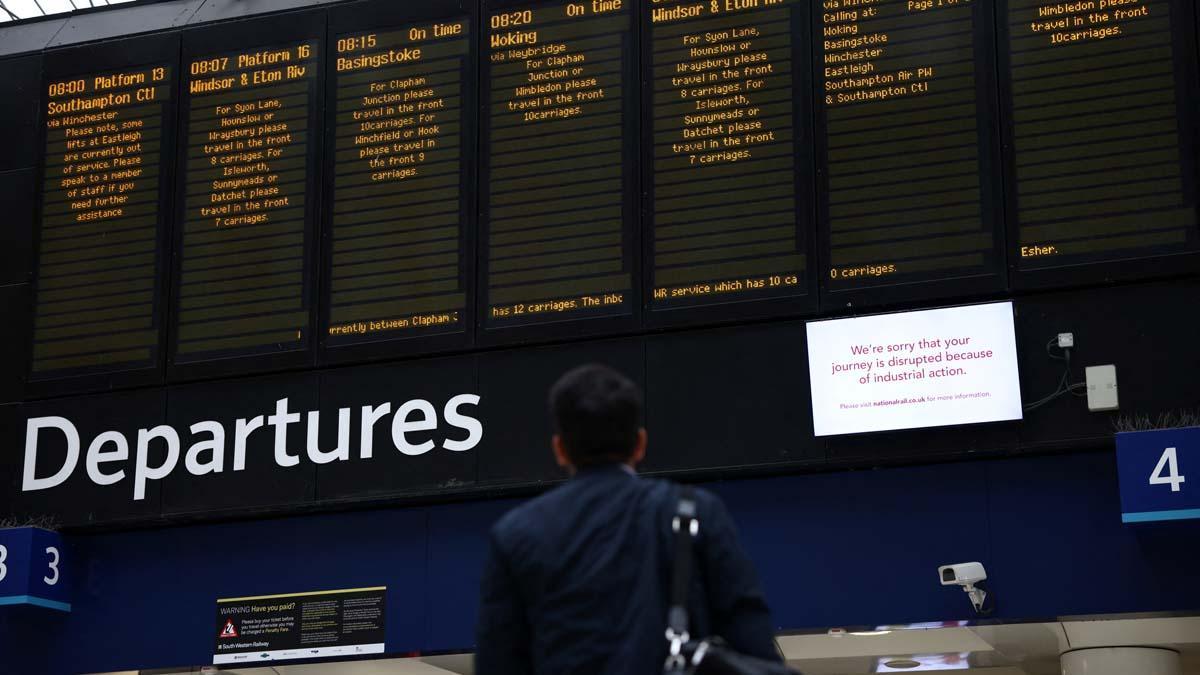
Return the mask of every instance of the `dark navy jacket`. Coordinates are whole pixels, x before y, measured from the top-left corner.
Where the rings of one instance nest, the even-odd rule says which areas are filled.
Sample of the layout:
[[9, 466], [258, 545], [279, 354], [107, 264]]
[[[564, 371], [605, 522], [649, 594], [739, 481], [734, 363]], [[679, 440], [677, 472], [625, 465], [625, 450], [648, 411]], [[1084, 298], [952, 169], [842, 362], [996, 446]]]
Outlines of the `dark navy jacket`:
[[[669, 526], [679, 499], [679, 487], [668, 482], [638, 478], [618, 465], [586, 469], [564, 485], [508, 513], [491, 531], [490, 549], [482, 583], [475, 672], [479, 675], [653, 675], [661, 672], [667, 649], [664, 635], [674, 548]], [[773, 641], [774, 628], [754, 570], [738, 542], [735, 529], [723, 504], [711, 494], [698, 489], [696, 497], [700, 530], [694, 555], [691, 613], [693, 638], [719, 634], [739, 652], [778, 661]]]

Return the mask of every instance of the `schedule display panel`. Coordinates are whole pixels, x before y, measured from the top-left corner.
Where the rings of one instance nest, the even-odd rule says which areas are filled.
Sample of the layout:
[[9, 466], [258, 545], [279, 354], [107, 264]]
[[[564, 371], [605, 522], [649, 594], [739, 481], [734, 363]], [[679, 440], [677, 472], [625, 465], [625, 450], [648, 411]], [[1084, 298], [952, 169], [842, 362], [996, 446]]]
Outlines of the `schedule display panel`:
[[485, 47], [483, 166], [481, 178], [481, 324], [486, 330], [582, 319], [632, 317], [636, 308], [635, 261], [636, 177], [635, 173], [636, 77], [632, 70], [637, 29], [632, 3], [625, 0], [485, 5], [487, 28]]
[[[645, 175], [650, 179], [646, 206], [651, 310], [674, 310], [726, 303], [786, 298], [809, 295], [812, 233], [811, 166], [807, 85], [808, 5], [800, 0], [764, 0], [760, 2], [694, 2], [671, 0], [644, 5], [648, 29], [643, 55], [648, 81], [643, 151]], [[718, 311], [736, 312], [731, 306]]]
[[[1087, 273], [1078, 269], [1056, 275], [1053, 269], [1108, 262], [1103, 277], [1168, 269], [1165, 259], [1136, 265], [1132, 261], [1198, 250], [1196, 143], [1194, 9], [1188, 0], [1081, 1], [1010, 0], [1005, 2], [1007, 60], [1011, 178], [1010, 231], [1016, 238], [1010, 255], [1024, 279], [1060, 276], [1079, 281]], [[1178, 263], [1194, 271], [1195, 261]]]
[[832, 0], [816, 4], [817, 24], [818, 143], [821, 147], [821, 240], [827, 268], [822, 276], [828, 304], [872, 304], [906, 294], [915, 297], [1003, 287], [1005, 239], [1001, 214], [1001, 168], [996, 151], [997, 119], [993, 58], [993, 4], [987, 0], [880, 0], [872, 3]]
[[[234, 51], [206, 52], [186, 56], [187, 124], [182, 150], [184, 163], [181, 217], [177, 231], [178, 249], [173, 363], [183, 364], [221, 358], [307, 350], [312, 343], [312, 215], [316, 165], [311, 148], [317, 143], [321, 40], [313, 38], [250, 47]], [[259, 24], [265, 32], [271, 24]]]
[[173, 143], [175, 62], [161, 59], [163, 53], [179, 47], [176, 39], [153, 39], [121, 48], [73, 50], [47, 56], [43, 104], [44, 147], [40, 215], [38, 226], [33, 342], [30, 378], [32, 382], [87, 376], [104, 377], [120, 372], [158, 369], [165, 300], [167, 220], [165, 211], [170, 189], [169, 152]]
[[[412, 20], [377, 29], [387, 8], [380, 4], [370, 13], [371, 29], [339, 33], [336, 38], [330, 113], [335, 117], [330, 136], [331, 203], [324, 341], [332, 347], [451, 334], [470, 335], [473, 315], [470, 309], [473, 252], [471, 245], [475, 112], [474, 41], [476, 36], [471, 15], [460, 14]], [[458, 10], [457, 3], [444, 3], [440, 6]]]

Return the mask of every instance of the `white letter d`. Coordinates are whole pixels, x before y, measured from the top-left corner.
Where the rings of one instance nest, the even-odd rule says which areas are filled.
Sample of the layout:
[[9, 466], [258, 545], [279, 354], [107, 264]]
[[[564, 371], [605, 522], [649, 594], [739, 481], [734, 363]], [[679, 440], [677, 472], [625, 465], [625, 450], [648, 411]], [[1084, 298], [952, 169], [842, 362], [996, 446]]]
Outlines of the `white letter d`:
[[[80, 438], [77, 430], [71, 422], [65, 418], [57, 416], [48, 416], [28, 419], [25, 446], [25, 458], [23, 476], [22, 491], [34, 491], [56, 487], [66, 481], [73, 471], [78, 461], [80, 452]], [[36, 465], [39, 431], [44, 428], [54, 428], [60, 430], [67, 439], [67, 452], [63, 466], [52, 476], [45, 478], [36, 478]]]

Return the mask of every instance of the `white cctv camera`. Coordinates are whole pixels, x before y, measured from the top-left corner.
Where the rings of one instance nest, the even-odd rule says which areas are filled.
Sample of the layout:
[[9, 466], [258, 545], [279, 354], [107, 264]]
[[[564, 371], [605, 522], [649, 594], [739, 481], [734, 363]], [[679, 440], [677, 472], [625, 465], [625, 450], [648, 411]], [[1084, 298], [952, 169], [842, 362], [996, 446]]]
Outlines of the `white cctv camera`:
[[965, 563], [942, 566], [938, 569], [940, 581], [943, 586], [960, 585], [968, 595], [976, 611], [981, 613], [988, 593], [978, 585], [987, 580], [987, 574], [983, 565], [978, 562]]

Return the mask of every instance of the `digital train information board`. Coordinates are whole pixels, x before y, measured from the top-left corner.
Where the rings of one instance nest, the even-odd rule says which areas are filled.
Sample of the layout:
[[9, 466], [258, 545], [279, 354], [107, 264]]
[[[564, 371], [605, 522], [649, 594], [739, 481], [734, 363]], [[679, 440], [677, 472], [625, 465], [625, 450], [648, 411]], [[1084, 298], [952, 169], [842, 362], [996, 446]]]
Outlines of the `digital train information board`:
[[313, 243], [309, 200], [314, 199], [310, 145], [313, 141], [312, 113], [317, 106], [320, 42], [314, 39], [187, 58], [187, 136], [184, 144], [183, 203], [177, 271], [174, 363], [185, 363], [241, 355], [306, 349], [310, 343], [312, 295], [310, 262]]
[[33, 343], [30, 379], [34, 381], [157, 367], [164, 309], [160, 298], [169, 259], [161, 250], [167, 224], [162, 206], [169, 164], [162, 159], [173, 139], [171, 105], [175, 76], [173, 64], [162, 62], [97, 71], [47, 82], [44, 112], [45, 142], [36, 281]]
[[637, 177], [633, 167], [636, 80], [630, 72], [636, 24], [630, 2], [606, 0], [594, 2], [561, 2], [484, 8], [489, 27], [486, 35], [484, 93], [485, 122], [482, 175], [481, 318], [483, 328], [499, 328], [582, 318], [629, 315], [636, 305], [633, 240]]
[[472, 312], [468, 312], [474, 251], [470, 249], [471, 161], [474, 136], [474, 30], [469, 17], [417, 21], [386, 29], [345, 33], [336, 39], [332, 140], [332, 203], [325, 339], [327, 347], [446, 333], [470, 333]]
[[[1010, 191], [1010, 215], [1016, 241], [1010, 256], [1024, 272], [1196, 251], [1200, 245], [1197, 226], [1196, 103], [1193, 2], [1169, 0], [1048, 2], [1044, 0], [1009, 0], [1006, 4], [1011, 147], [1014, 178]], [[1139, 271], [1126, 262], [1119, 272]], [[1194, 271], [1194, 261], [1182, 268]]]
[[418, 3], [363, 1], [43, 51], [38, 190], [17, 204], [34, 212], [30, 322], [20, 328], [25, 392], [30, 398], [509, 345], [648, 333], [661, 329], [902, 305], [1120, 280], [1196, 274], [1200, 264], [1200, 85], [1195, 2], [1180, 0], [436, 0]]
[[653, 311], [801, 295], [808, 293], [809, 246], [812, 230], [809, 192], [798, 190], [798, 176], [809, 177], [800, 148], [810, 122], [800, 103], [808, 100], [794, 84], [805, 80], [807, 42], [800, 31], [806, 24], [807, 4], [798, 0], [697, 3], [672, 0], [645, 5], [649, 30], [645, 39], [647, 140], [643, 154], [648, 184], [647, 227], [650, 285], [649, 306]]
[[[998, 207], [998, 166], [990, 149], [996, 123], [990, 38], [992, 4], [984, 0], [922, 1], [892, 0], [864, 3], [835, 0], [818, 4], [818, 141], [822, 148], [822, 240], [827, 269], [822, 282], [831, 298], [854, 294], [864, 303], [880, 297], [874, 288], [984, 276], [998, 289], [1002, 284], [1004, 235]], [[960, 281], [945, 285], [951, 294], [965, 288]], [[929, 288], [915, 293], [934, 294]]]

